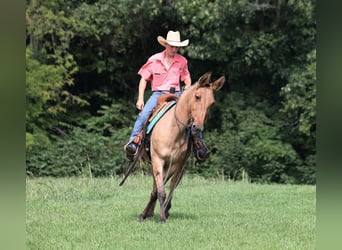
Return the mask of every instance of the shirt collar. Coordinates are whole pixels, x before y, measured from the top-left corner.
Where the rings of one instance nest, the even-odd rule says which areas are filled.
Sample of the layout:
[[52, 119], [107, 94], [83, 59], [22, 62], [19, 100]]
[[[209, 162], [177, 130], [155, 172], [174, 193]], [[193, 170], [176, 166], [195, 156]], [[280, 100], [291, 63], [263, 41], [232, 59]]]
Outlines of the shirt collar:
[[[161, 62], [162, 61], [165, 59], [166, 55], [166, 50], [165, 50], [160, 53], [160, 57], [158, 58]], [[178, 56], [180, 56], [176, 53], [173, 59], [173, 61], [178, 61]]]

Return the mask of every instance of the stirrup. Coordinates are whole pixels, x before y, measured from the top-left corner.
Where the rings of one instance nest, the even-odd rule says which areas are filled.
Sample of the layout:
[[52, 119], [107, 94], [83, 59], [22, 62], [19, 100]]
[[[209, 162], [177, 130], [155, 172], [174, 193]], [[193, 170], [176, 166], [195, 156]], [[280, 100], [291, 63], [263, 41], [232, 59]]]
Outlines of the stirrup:
[[[139, 150], [140, 144], [141, 146], [142, 139], [140, 135], [141, 134], [139, 134], [131, 140], [124, 146], [124, 150], [126, 151], [126, 155], [129, 160], [133, 159], [137, 154]], [[134, 150], [133, 148], [134, 146]]]

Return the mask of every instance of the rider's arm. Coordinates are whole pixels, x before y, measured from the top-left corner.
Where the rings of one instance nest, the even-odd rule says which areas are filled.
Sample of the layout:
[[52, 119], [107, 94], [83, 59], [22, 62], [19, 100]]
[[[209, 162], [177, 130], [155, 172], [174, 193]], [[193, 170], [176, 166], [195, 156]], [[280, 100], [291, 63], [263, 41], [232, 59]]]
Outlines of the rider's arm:
[[185, 87], [184, 85], [184, 90], [188, 89], [191, 85], [191, 78], [189, 77], [185, 79], [184, 81]]
[[144, 107], [144, 93], [147, 85], [147, 81], [143, 78], [141, 78], [139, 83], [139, 87], [138, 91], [139, 91], [138, 95], [138, 99], [136, 105], [137, 109], [142, 110]]

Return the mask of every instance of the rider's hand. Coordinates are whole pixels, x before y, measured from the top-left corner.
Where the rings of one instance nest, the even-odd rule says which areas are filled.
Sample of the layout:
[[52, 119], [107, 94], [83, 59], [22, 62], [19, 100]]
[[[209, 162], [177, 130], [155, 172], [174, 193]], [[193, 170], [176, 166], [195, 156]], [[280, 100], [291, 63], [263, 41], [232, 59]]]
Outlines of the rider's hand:
[[136, 103], [136, 107], [138, 110], [142, 110], [144, 107], [144, 101], [142, 100], [138, 100]]

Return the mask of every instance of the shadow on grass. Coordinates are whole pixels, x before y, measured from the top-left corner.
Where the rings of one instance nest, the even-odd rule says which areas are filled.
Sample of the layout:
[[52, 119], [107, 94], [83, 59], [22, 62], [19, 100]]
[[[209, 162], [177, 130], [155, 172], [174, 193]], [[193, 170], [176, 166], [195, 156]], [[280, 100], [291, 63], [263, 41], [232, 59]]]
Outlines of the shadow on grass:
[[168, 219], [171, 220], [198, 220], [199, 216], [195, 214], [179, 212], [172, 212], [171, 210], [170, 215]]
[[[179, 220], [177, 221], [184, 220], [182, 221], [191, 220], [198, 220], [199, 216], [198, 216], [194, 214], [178, 212], [170, 212], [170, 214], [167, 220], [168, 221]], [[146, 218], [142, 223], [149, 221], [151, 221], [159, 223], [159, 212], [155, 212], [154, 216], [152, 217]], [[139, 222], [139, 214], [132, 214], [131, 213], [130, 218]]]

